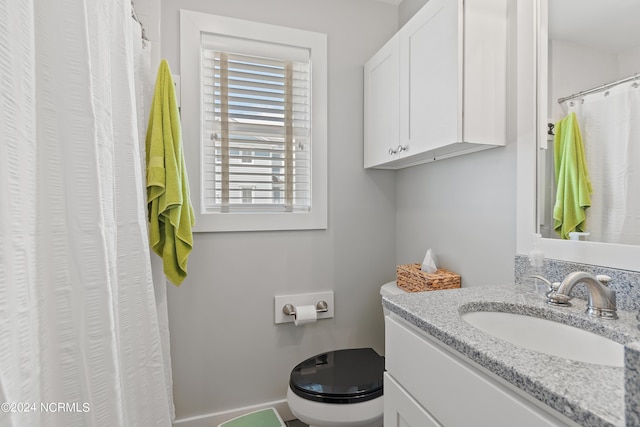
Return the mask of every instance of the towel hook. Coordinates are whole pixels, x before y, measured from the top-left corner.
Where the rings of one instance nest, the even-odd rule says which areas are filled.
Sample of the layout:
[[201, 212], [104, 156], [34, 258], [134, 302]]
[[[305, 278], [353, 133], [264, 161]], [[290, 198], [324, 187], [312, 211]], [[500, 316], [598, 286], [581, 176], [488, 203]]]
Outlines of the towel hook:
[[555, 135], [553, 131], [555, 126], [555, 124], [553, 123], [549, 123], [547, 124], [548, 128], [548, 135]]

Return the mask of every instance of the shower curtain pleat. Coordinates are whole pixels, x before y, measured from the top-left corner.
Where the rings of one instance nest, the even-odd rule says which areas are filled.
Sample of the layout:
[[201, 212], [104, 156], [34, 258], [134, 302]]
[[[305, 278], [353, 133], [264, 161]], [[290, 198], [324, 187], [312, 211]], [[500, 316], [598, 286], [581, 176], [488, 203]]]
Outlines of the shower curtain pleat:
[[133, 39], [129, 0], [96, 1], [60, 0], [53, 2], [35, 2], [28, 0], [0, 0], [0, 76], [0, 130], [1, 136], [0, 207], [0, 400], [10, 402], [58, 402], [69, 405], [63, 410], [0, 413], [0, 426], [171, 426], [170, 383], [160, 333], [148, 250], [136, 111]]
[[[38, 367], [41, 359], [38, 332], [36, 257], [36, 191], [36, 175], [34, 169], [37, 153], [35, 122], [35, 97], [33, 43], [33, 5], [31, 0], [0, 0], [0, 96], [0, 366], [0, 402], [23, 402], [26, 398], [41, 395]], [[0, 413], [0, 424], [10, 426], [29, 425], [22, 414]], [[40, 413], [33, 415], [33, 425], [40, 425]]]
[[[146, 129], [152, 100], [155, 81], [154, 71], [151, 67], [151, 43], [147, 40], [143, 42], [141, 26], [134, 24], [132, 28], [133, 34], [133, 46], [136, 106], [138, 129], [140, 164], [143, 178], [146, 174], [145, 147]], [[169, 324], [168, 317], [167, 285], [168, 283], [162, 271], [162, 266], [160, 262], [155, 272], [153, 263], [154, 257], [151, 257], [151, 271], [154, 288], [155, 304], [158, 319], [158, 323], [165, 375], [169, 409], [172, 421], [175, 417], [175, 408], [172, 397], [172, 378], [170, 354]], [[140, 185], [143, 197], [146, 196], [146, 181], [142, 179]], [[145, 242], [149, 241], [148, 236], [148, 223], [145, 216]], [[160, 259], [155, 257], [156, 263]], [[148, 248], [147, 243], [144, 247]]]

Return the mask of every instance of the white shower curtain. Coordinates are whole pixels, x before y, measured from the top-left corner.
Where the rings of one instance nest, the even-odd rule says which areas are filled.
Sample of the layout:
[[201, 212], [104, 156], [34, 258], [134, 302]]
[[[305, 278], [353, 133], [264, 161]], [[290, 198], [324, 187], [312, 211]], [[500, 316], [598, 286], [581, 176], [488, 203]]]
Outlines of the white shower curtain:
[[575, 112], [581, 129], [593, 192], [591, 199], [591, 207], [587, 210], [586, 231], [591, 232], [590, 241], [640, 245], [640, 174], [640, 88], [632, 82], [617, 85], [606, 92], [600, 92], [584, 97], [584, 101], [576, 100], [567, 103], [568, 112]]
[[54, 1], [0, 0], [0, 405], [0, 426], [169, 426], [171, 422], [170, 380], [161, 340], [149, 259], [135, 103], [132, 24], [129, 0], [58, 0]]

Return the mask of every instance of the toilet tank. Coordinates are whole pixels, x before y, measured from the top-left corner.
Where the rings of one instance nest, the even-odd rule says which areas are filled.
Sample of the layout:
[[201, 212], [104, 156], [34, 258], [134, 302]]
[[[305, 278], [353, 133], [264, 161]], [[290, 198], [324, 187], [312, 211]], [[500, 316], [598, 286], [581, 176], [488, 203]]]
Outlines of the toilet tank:
[[[398, 287], [395, 281], [393, 281], [385, 284], [381, 286], [380, 291], [381, 296], [389, 296], [401, 294], [407, 293], [406, 292]], [[382, 308], [385, 316], [389, 314], [389, 312], [386, 308]]]

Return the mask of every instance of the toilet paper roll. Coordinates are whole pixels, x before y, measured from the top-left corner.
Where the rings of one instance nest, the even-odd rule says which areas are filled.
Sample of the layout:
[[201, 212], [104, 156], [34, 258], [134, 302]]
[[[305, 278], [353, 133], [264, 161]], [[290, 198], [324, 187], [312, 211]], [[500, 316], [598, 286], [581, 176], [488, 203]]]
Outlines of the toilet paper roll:
[[294, 324], [297, 326], [304, 325], [310, 323], [315, 323], [317, 320], [317, 313], [315, 305], [303, 305], [301, 306], [296, 306], [295, 309]]

